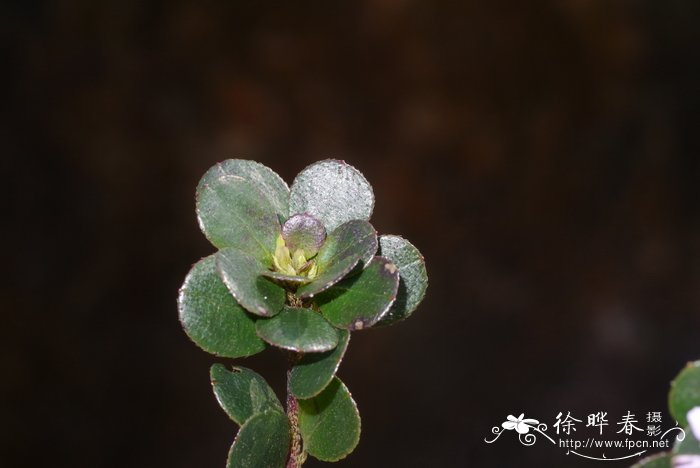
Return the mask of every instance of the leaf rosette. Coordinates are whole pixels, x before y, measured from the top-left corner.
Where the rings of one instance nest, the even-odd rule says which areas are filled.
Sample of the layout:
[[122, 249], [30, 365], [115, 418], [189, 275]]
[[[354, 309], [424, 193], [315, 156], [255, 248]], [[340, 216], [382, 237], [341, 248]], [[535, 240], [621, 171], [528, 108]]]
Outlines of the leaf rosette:
[[[394, 323], [410, 316], [426, 294], [427, 278], [424, 259], [417, 248], [400, 236], [379, 236], [369, 221], [374, 207], [374, 195], [370, 185], [360, 171], [340, 160], [324, 160], [308, 166], [299, 173], [290, 187], [272, 169], [253, 161], [234, 159], [219, 163], [207, 171], [196, 188], [196, 211], [200, 229], [218, 251], [195, 264], [187, 275], [178, 297], [179, 318], [188, 337], [203, 350], [221, 357], [236, 358], [253, 355], [271, 346], [290, 351], [297, 357], [289, 376], [289, 392], [301, 402], [304, 446], [317, 459], [340, 460], [354, 449], [359, 437], [359, 415], [348, 390], [335, 376], [349, 342], [349, 332]], [[258, 445], [251, 442], [258, 432], [270, 427], [279, 452], [289, 450], [290, 440], [283, 436], [286, 427], [276, 414], [284, 414], [272, 391], [261, 377], [249, 370], [229, 372], [219, 366], [212, 369], [212, 380], [217, 398], [227, 414], [239, 414], [230, 408], [246, 407], [245, 417], [231, 417], [243, 427], [229, 457], [238, 460], [265, 460], [264, 455], [247, 453]], [[326, 448], [327, 431], [308, 431], [308, 425], [325, 407], [334, 408], [328, 401], [347, 409], [348, 416], [337, 419], [346, 431], [358, 436]], [[264, 461], [272, 466], [284, 466], [277, 451], [273, 460]], [[255, 400], [265, 394], [265, 404]]]

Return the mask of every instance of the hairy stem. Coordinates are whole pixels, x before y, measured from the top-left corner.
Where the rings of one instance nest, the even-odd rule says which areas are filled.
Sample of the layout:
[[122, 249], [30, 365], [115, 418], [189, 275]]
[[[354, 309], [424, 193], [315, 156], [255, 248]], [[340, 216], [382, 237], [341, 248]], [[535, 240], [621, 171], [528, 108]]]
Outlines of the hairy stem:
[[299, 429], [298, 413], [299, 409], [298, 402], [291, 392], [289, 386], [292, 367], [301, 356], [295, 353], [290, 353], [289, 368], [287, 372], [287, 400], [286, 398], [287, 414], [291, 427], [291, 445], [290, 452], [287, 464], [287, 468], [301, 468], [307, 456], [303, 451], [301, 435]]

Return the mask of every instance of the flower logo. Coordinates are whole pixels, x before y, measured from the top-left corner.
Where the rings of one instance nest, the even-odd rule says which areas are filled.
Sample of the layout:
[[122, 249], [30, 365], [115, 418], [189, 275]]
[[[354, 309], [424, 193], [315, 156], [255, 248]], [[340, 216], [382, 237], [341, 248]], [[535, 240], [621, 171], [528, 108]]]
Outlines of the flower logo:
[[485, 443], [493, 443], [506, 431], [515, 430], [518, 434], [518, 438], [521, 443], [526, 446], [532, 446], [536, 441], [538, 436], [532, 432], [538, 433], [548, 439], [553, 444], [557, 444], [551, 437], [546, 434], [547, 425], [535, 419], [525, 418], [522, 412], [517, 418], [512, 415], [508, 415], [505, 421], [500, 426], [493, 426], [491, 432], [496, 436], [490, 440], [484, 438]]
[[524, 413], [521, 413], [518, 418], [517, 418], [512, 415], [507, 415], [507, 421], [502, 423], [502, 427], [507, 430], [511, 430], [515, 429], [519, 434], [527, 434], [531, 428], [535, 428], [539, 423], [539, 421], [534, 419], [524, 419]]

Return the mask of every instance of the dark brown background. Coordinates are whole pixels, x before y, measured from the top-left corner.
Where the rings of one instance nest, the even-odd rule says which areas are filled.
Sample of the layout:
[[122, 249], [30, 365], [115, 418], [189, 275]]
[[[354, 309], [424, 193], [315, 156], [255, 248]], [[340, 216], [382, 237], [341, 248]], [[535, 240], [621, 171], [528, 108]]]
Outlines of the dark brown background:
[[[217, 406], [208, 386], [208, 366], [217, 360], [190, 344], [177, 322], [175, 294], [191, 263], [213, 251], [196, 227], [193, 192], [198, 179], [214, 162], [230, 157], [257, 159], [278, 171], [289, 182], [307, 164], [326, 157], [343, 158], [360, 169], [374, 186], [377, 200], [373, 222], [380, 232], [403, 234], [421, 248], [427, 259], [431, 282], [426, 301], [412, 319], [394, 328], [356, 333], [341, 371], [363, 414], [363, 435], [358, 450], [338, 467], [447, 467], [594, 466], [541, 442], [528, 450], [508, 434], [492, 446], [482, 440], [508, 415], [522, 412], [551, 424], [562, 409], [584, 419], [587, 412], [608, 411], [612, 424], [625, 412], [665, 411], [668, 382], [686, 361], [700, 357], [700, 216], [698, 123], [700, 99], [699, 1], [599, 1], [427, 2], [392, 0], [301, 3], [264, 7], [254, 2], [71, 1], [15, 2], [0, 6], [5, 84], [0, 137], [5, 207], [2, 236], [7, 261], [1, 290], [3, 319], [0, 355], [0, 464], [5, 467], [222, 467], [236, 428]], [[247, 361], [281, 390], [282, 358], [271, 352]]]

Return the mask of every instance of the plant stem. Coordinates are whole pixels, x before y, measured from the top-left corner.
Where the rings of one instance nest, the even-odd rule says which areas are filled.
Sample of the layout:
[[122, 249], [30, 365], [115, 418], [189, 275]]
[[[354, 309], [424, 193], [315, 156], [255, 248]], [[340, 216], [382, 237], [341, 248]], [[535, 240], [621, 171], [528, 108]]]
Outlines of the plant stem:
[[290, 353], [289, 366], [287, 373], [287, 396], [286, 400], [287, 412], [291, 427], [291, 445], [290, 452], [286, 468], [298, 468], [302, 467], [306, 457], [303, 452], [301, 435], [299, 429], [298, 411], [299, 411], [298, 401], [293, 395], [290, 389], [290, 382], [291, 370], [293, 366], [300, 357], [300, 355], [295, 353]]

